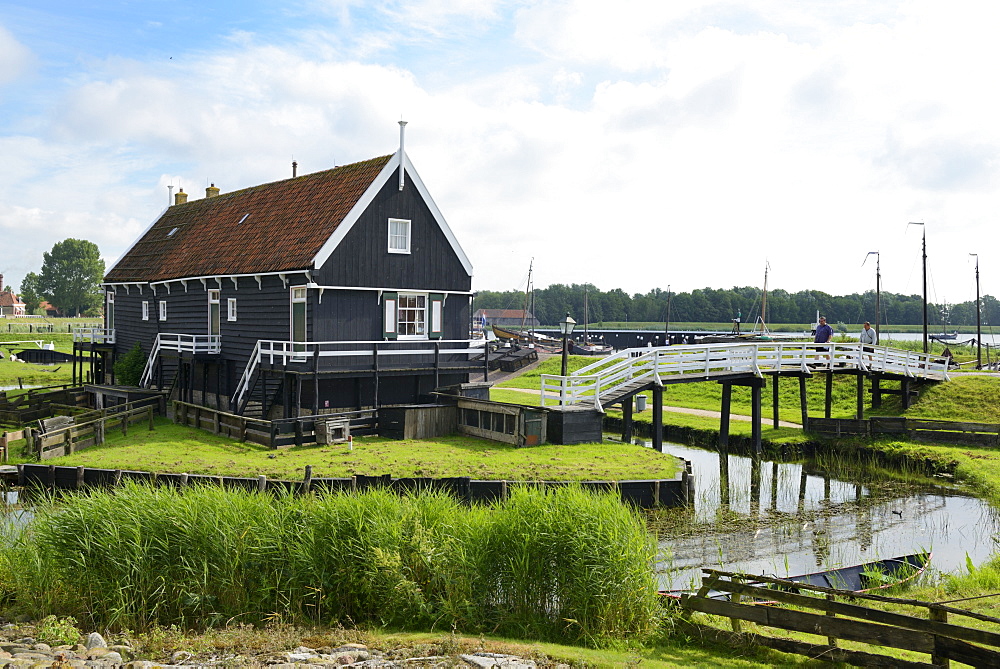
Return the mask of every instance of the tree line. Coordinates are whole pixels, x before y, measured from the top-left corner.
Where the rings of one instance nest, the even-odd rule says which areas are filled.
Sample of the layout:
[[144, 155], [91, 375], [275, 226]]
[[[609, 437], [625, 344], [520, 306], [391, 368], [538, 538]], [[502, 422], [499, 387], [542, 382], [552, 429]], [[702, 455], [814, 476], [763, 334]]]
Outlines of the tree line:
[[[554, 325], [568, 313], [578, 321], [583, 323], [585, 298], [591, 323], [611, 322], [628, 323], [665, 322], [669, 316], [670, 322], [698, 322], [727, 323], [738, 317], [745, 323], [755, 322], [761, 315], [763, 291], [758, 287], [735, 287], [731, 289], [700, 288], [687, 292], [670, 292], [655, 288], [645, 294], [637, 293], [630, 295], [619, 288], [603, 292], [591, 284], [555, 284], [534, 290], [530, 300], [520, 291], [478, 291], [474, 299], [475, 309], [523, 309], [529, 301], [528, 308], [543, 324]], [[867, 321], [875, 323], [876, 291], [837, 296], [814, 290], [806, 290], [790, 293], [778, 288], [767, 292], [765, 320], [769, 324], [807, 324], [815, 322], [817, 311], [831, 323], [858, 324]], [[923, 321], [923, 305], [921, 296], [881, 292], [881, 323], [896, 325], [920, 325]], [[929, 330], [977, 323], [975, 300], [953, 305], [928, 304]], [[983, 324], [997, 322], [1000, 317], [1000, 302], [991, 295], [980, 299]]]

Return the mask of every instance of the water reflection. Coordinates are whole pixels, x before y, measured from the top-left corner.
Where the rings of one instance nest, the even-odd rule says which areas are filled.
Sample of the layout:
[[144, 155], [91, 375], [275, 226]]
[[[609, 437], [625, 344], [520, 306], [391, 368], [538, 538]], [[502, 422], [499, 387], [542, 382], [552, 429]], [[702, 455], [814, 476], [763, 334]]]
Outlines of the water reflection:
[[810, 463], [781, 463], [732, 454], [723, 457], [712, 451], [665, 443], [663, 451], [691, 461], [695, 479], [694, 529], [690, 524], [664, 531], [660, 544], [665, 559], [659, 564], [664, 588], [683, 588], [700, 578], [700, 568], [707, 567], [781, 576], [800, 574], [929, 550], [933, 551], [933, 567], [942, 572], [964, 570], [967, 556], [979, 565], [996, 550], [1000, 526], [997, 511], [981, 500], [949, 489], [868, 480], [864, 482], [841, 480]]

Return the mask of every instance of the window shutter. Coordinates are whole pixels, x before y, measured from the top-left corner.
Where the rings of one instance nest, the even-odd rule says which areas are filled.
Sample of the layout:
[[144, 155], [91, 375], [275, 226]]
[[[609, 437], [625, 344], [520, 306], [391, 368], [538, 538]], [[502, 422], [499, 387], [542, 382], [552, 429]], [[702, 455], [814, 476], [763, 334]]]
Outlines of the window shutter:
[[428, 297], [429, 307], [429, 314], [428, 318], [429, 322], [428, 334], [430, 339], [439, 339], [443, 337], [444, 329], [444, 296], [441, 294], [435, 294], [431, 293]]
[[383, 337], [387, 339], [397, 339], [397, 314], [398, 294], [394, 292], [385, 292], [382, 294], [383, 306]]

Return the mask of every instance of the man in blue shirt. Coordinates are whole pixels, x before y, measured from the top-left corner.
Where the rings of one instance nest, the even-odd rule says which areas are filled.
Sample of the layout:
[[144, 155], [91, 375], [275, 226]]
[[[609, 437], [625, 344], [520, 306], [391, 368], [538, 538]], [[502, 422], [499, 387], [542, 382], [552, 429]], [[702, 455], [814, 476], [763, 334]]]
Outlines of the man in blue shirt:
[[814, 343], [827, 343], [833, 340], [833, 328], [827, 324], [825, 317], [820, 316], [818, 321], [818, 325], [815, 332]]

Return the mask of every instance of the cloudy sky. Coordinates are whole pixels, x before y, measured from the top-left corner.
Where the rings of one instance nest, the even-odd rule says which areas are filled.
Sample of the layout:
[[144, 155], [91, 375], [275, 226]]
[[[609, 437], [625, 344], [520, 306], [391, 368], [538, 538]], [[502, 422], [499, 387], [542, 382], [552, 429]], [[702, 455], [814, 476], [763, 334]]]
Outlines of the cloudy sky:
[[211, 182], [225, 192], [290, 176], [293, 158], [302, 174], [395, 151], [399, 119], [407, 120], [406, 150], [475, 266], [475, 289], [517, 290], [533, 257], [536, 285], [586, 282], [633, 292], [760, 285], [768, 263], [771, 287], [843, 294], [875, 289], [874, 261], [862, 265], [868, 251], [880, 251], [883, 290], [920, 293], [920, 232], [910, 221], [926, 223], [931, 300], [961, 302], [975, 297], [974, 253], [979, 253], [983, 292], [996, 295], [1000, 100], [996, 91], [1000, 2], [866, 1], [416, 0], [377, 3], [354, 0], [213, 1], [161, 0], [0, 0], [0, 269], [9, 285], [41, 267], [42, 253], [67, 236], [97, 242], [109, 266], [167, 205], [169, 184], [200, 197]]

